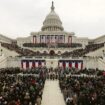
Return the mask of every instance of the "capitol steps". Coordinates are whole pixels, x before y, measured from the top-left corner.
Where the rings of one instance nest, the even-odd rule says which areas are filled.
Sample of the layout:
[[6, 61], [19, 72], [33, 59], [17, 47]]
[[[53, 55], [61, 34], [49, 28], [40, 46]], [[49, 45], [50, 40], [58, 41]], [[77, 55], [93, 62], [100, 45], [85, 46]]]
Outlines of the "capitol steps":
[[59, 81], [57, 80], [46, 80], [44, 89], [42, 99], [42, 103], [41, 101], [42, 104], [40, 105], [65, 105], [64, 99], [63, 98], [63, 94], [62, 94], [60, 89], [59, 86]]

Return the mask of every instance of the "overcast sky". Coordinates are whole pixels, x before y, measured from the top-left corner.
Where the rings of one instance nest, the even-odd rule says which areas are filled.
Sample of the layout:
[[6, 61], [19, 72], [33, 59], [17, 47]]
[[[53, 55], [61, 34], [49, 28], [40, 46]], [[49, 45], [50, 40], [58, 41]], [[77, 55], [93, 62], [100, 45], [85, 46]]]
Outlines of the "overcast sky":
[[[24, 37], [29, 36], [30, 34], [30, 32], [36, 32], [40, 31], [44, 20], [46, 16], [50, 11], [51, 4], [52, 0], [0, 0], [0, 34], [2, 34], [11, 38]], [[80, 37], [84, 37], [95, 38], [101, 36], [105, 34], [105, 0], [54, 0], [55, 10], [56, 12], [59, 16], [62, 21], [65, 31], [70, 32], [74, 32], [76, 36]]]

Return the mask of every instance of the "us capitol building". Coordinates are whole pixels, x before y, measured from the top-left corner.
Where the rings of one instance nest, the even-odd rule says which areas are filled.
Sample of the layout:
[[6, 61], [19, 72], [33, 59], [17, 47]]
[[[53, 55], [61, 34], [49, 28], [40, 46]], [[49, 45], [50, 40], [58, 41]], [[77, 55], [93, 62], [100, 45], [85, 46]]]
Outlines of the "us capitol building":
[[104, 46], [105, 39], [105, 35], [102, 36], [94, 39], [89, 39], [86, 37], [76, 37], [74, 32], [66, 32], [63, 27], [62, 22], [60, 19], [60, 17], [56, 14], [54, 4], [52, 1], [51, 11], [46, 17], [41, 28], [41, 31], [37, 32], [31, 32], [30, 36], [28, 37], [21, 37], [14, 40], [3, 35], [0, 35], [0, 49], [1, 53], [0, 58], [0, 66], [1, 68], [10, 67], [19, 67], [25, 69], [30, 69], [36, 67], [42, 67], [44, 66], [49, 67], [53, 67], [55, 68], [59, 66], [59, 67], [70, 68], [80, 69], [87, 68], [95, 69], [97, 68], [101, 70], [103, 70], [105, 69], [104, 52], [105, 47]]
[[[64, 29], [62, 25], [62, 22], [57, 14], [56, 15], [55, 8], [53, 3], [52, 1], [51, 11], [46, 17], [43, 23], [43, 25], [40, 32], [31, 32], [31, 36], [30, 36], [26, 38], [17, 38], [17, 43], [19, 46], [23, 46], [24, 43], [28, 43], [41, 44], [41, 43], [46, 44], [46, 46], [50, 48], [50, 50], [45, 48], [45, 49], [42, 50], [42, 51], [46, 49], [47, 53], [48, 52], [52, 49], [53, 51], [57, 53], [58, 48], [62, 53], [65, 50], [59, 49], [58, 45], [62, 43], [62, 44], [71, 46], [71, 44], [78, 47], [86, 46], [88, 43], [88, 38], [77, 38], [74, 34], [74, 32], [68, 32], [64, 31]], [[68, 50], [68, 51], [72, 49], [67, 49], [69, 48], [65, 49]]]

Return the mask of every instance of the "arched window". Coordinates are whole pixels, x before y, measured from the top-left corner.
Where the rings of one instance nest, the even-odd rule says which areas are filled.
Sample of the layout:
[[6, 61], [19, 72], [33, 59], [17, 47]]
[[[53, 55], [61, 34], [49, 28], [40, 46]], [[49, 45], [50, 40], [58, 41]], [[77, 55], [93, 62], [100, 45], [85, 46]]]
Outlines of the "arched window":
[[59, 56], [61, 53], [61, 51], [58, 51]]

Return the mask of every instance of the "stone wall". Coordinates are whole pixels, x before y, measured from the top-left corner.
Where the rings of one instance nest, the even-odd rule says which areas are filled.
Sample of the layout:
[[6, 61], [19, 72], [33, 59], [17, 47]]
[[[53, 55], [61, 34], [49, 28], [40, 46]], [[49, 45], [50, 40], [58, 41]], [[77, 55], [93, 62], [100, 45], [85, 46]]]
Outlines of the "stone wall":
[[[12, 57], [19, 56], [19, 54], [14, 51], [8, 49], [1, 46], [0, 50], [1, 49], [2, 49], [2, 53], [5, 54], [3, 55], [7, 57], [12, 56]], [[1, 53], [1, 52], [0, 51], [0, 53]]]
[[39, 58], [34, 58], [36, 57], [30, 58], [20, 58], [14, 57], [16, 58], [10, 57], [7, 59], [7, 64], [6, 62], [4, 63], [6, 67], [20, 67], [21, 69], [21, 61], [22, 59], [26, 59], [29, 60], [27, 59], [32, 60], [44, 60], [42, 59], [46, 60], [46, 67], [49, 67], [47, 68], [51, 67], [56, 68], [58, 65], [58, 61], [61, 60], [83, 60], [83, 68], [92, 69], [96, 69], [97, 68], [101, 70], [105, 70], [105, 61], [103, 59], [96, 57], [87, 57], [82, 59], [82, 58], [77, 59], [79, 58], [64, 58], [66, 59], [60, 58], [43, 58], [45, 57]]
[[94, 57], [85, 57], [83, 61], [83, 68], [91, 69], [95, 69], [98, 68], [98, 59], [100, 58]]
[[15, 57], [16, 58], [12, 57], [8, 57], [7, 60], [7, 67], [20, 67], [21, 69], [21, 58]]
[[8, 58], [4, 57], [3, 53], [1, 56], [0, 54], [0, 68], [6, 68], [7, 66], [7, 59]]

